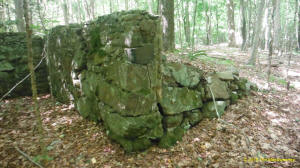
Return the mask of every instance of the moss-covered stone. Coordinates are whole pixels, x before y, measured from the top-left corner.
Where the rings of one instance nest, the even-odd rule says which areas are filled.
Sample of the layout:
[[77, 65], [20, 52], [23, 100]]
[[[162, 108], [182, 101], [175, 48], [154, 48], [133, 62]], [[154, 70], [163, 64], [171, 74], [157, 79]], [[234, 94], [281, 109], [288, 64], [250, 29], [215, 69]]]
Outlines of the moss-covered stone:
[[[205, 103], [202, 110], [203, 110], [204, 116], [207, 118], [214, 118], [218, 117], [216, 112], [215, 105], [213, 101], [210, 102], [206, 103]], [[217, 110], [220, 116], [222, 116], [224, 114], [225, 108], [226, 108], [228, 104], [224, 101], [216, 101], [216, 104]]]
[[[27, 49], [26, 34], [24, 33], [15, 33], [11, 32], [9, 33], [0, 33], [0, 96], [4, 95], [7, 92], [17, 83], [22, 80], [25, 76], [29, 74], [28, 65], [27, 53]], [[49, 86], [47, 78], [48, 73], [45, 62], [44, 60], [36, 71], [36, 76], [38, 93], [47, 93], [49, 90]], [[43, 39], [37, 36], [33, 36], [33, 51], [34, 65], [37, 65], [42, 58], [43, 45], [44, 43]], [[14, 89], [9, 96], [11, 97], [22, 96], [27, 96], [31, 95], [31, 86], [30, 79], [27, 79], [20, 85]]]
[[197, 110], [193, 110], [191, 111], [185, 112], [185, 115], [187, 120], [191, 126], [195, 126], [197, 124], [205, 117], [203, 112], [199, 109], [195, 109]]
[[226, 82], [222, 81], [214, 74], [208, 77], [207, 76], [208, 83], [205, 89], [206, 93], [206, 99], [211, 100], [213, 99], [211, 92], [213, 93], [214, 97], [216, 100], [220, 99], [225, 100], [223, 99], [228, 99], [230, 98], [228, 86]]
[[192, 88], [196, 86], [199, 83], [202, 76], [202, 74], [199, 70], [194, 67], [182, 64], [176, 63], [169, 63], [166, 65], [170, 72], [170, 73], [177, 83], [178, 83], [183, 86]]
[[179, 126], [180, 127], [178, 127], [172, 131], [168, 132], [166, 132], [160, 140], [158, 146], [162, 148], [168, 148], [175, 145], [178, 142], [176, 141], [181, 141], [182, 137], [183, 137], [184, 133], [185, 132], [183, 128]]
[[167, 128], [174, 128], [178, 127], [181, 123], [183, 119], [183, 114], [184, 113], [172, 116], [164, 116], [163, 123], [164, 123], [164, 127]]
[[163, 113], [166, 115], [173, 115], [178, 114], [184, 111], [187, 111], [199, 108], [203, 107], [202, 106], [202, 102], [200, 93], [198, 91], [187, 89], [189, 88], [183, 88], [167, 87], [163, 87], [163, 98], [161, 102], [160, 103], [162, 107]]

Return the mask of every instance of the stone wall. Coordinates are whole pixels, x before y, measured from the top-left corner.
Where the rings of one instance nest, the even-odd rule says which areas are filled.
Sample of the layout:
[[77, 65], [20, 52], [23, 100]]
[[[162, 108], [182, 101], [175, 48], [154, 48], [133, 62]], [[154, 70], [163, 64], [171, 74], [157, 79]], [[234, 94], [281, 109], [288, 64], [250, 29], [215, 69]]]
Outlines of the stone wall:
[[[154, 144], [164, 147], [172, 146], [181, 138], [186, 130], [199, 122], [204, 118], [211, 118], [216, 117], [215, 107], [212, 100], [214, 95], [218, 111], [222, 115], [226, 107], [231, 103], [235, 103], [238, 98], [249, 92], [251, 85], [244, 79], [239, 79], [238, 74], [231, 72], [212, 73], [204, 77], [202, 71], [194, 67], [176, 63], [167, 63], [162, 61], [161, 50], [161, 34], [160, 19], [143, 11], [129, 11], [114, 13], [110, 15], [103, 16], [82, 26], [78, 25], [61, 26], [51, 29], [48, 48], [48, 61], [52, 93], [59, 101], [66, 102], [72, 101], [82, 116], [95, 121], [102, 121], [106, 127], [108, 136], [113, 140], [121, 144], [127, 152], [143, 150]], [[210, 89], [215, 94], [210, 94]]]
[[[7, 92], [18, 82], [22, 79], [28, 74], [29, 74], [27, 57], [26, 34], [24, 33], [0, 33], [0, 96], [2, 96]], [[46, 93], [49, 91], [49, 87], [47, 77], [47, 70], [45, 60], [36, 71], [37, 87], [39, 93]], [[43, 48], [43, 39], [37, 36], [33, 36], [33, 43], [34, 65], [35, 65], [40, 61]], [[26, 96], [31, 95], [31, 89], [30, 78], [20, 85], [9, 95], [10, 97], [21, 96]]]

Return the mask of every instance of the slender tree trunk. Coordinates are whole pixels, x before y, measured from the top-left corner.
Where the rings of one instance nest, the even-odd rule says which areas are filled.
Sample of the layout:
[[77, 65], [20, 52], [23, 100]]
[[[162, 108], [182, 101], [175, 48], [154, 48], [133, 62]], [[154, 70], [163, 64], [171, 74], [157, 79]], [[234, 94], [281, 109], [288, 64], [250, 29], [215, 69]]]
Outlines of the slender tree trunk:
[[218, 10], [215, 10], [216, 14], [216, 42], [219, 43], [219, 21]]
[[41, 7], [41, 3], [44, 3], [39, 1], [41, 0], [37, 0], [37, 4], [38, 14], [42, 27], [44, 31], [46, 31], [46, 27], [44, 23], [44, 17], [45, 19], [44, 15], [45, 17], [44, 12], [40, 11], [42, 10]]
[[125, 0], [125, 10], [128, 10], [129, 8], [128, 0]]
[[91, 0], [89, 1], [90, 3], [90, 10], [92, 18], [93, 20], [95, 17], [95, 0]]
[[268, 63], [268, 67], [267, 78], [268, 88], [270, 88], [270, 81], [271, 69], [273, 49], [273, 41], [275, 32], [274, 27], [274, 12], [276, 15], [276, 2], [275, 4], [273, 0], [273, 7], [271, 11], [271, 15], [269, 25], [269, 31], [268, 29], [269, 35], [269, 46]]
[[175, 43], [174, 24], [174, 0], [161, 0], [161, 11], [162, 21], [163, 39], [163, 47], [164, 51], [173, 51], [175, 48]]
[[250, 28], [254, 27], [252, 25], [252, 5], [251, 1], [247, 1], [248, 5], [248, 15], [249, 13], [248, 18], [248, 38], [247, 43], [248, 41], [248, 47], [251, 46], [252, 46], [252, 41], [253, 37], [251, 36], [251, 32], [254, 30]]
[[6, 26], [4, 25], [5, 17], [5, 6], [3, 1], [1, 1], [0, 4], [0, 32], [5, 32], [6, 30]]
[[113, 11], [112, 0], [109, 0], [109, 5], [110, 13], [114, 12]]
[[38, 102], [37, 97], [37, 89], [36, 80], [33, 63], [33, 59], [32, 42], [32, 30], [30, 27], [30, 22], [28, 5], [27, 0], [23, 0], [24, 17], [25, 19], [27, 36], [26, 34], [27, 43], [28, 61], [28, 66], [30, 71], [31, 77], [31, 82], [32, 96], [34, 103], [36, 119], [37, 125], [36, 123], [39, 133], [40, 137], [39, 141], [40, 143], [40, 147], [44, 156], [46, 153], [46, 151], [45, 146], [43, 141], [44, 137], [44, 132], [42, 124], [41, 114], [40, 114]]
[[147, 0], [148, 5], [149, 9], [149, 13], [152, 14], [153, 14], [152, 5], [152, 4], [151, 0]]
[[189, 12], [189, 0], [186, 0], [185, 2], [185, 6], [183, 6], [183, 4], [184, 0], [182, 0], [182, 9], [184, 12], [184, 19], [183, 17], [184, 25], [185, 37], [187, 45], [190, 47], [191, 43], [191, 39], [190, 35], [191, 35], [190, 31], [190, 27]]
[[24, 16], [23, 1], [21, 0], [14, 0], [15, 10], [16, 17], [16, 21], [18, 32], [25, 32], [25, 24], [23, 16]]
[[209, 43], [210, 44], [212, 44], [212, 17], [213, 19], [212, 13], [211, 0], [207, 1], [210, 3], [208, 3], [209, 17], [208, 32], [208, 36], [209, 38], [208, 37]]
[[178, 18], [176, 19], [178, 20], [177, 24], [178, 22], [179, 34], [180, 47], [182, 50], [183, 46], [182, 31], [181, 27], [182, 23], [181, 20], [182, 16], [181, 18], [182, 15], [180, 11], [181, 7], [180, 9], [180, 1], [177, 1], [177, 8], [176, 9]]
[[65, 25], [68, 25], [69, 23], [69, 13], [67, 0], [63, 0], [62, 6], [63, 10], [64, 18]]
[[256, 58], [258, 50], [259, 40], [261, 32], [262, 23], [263, 13], [264, 15], [265, 0], [261, 0], [260, 3], [258, 13], [258, 15], [255, 27], [254, 40], [253, 45], [251, 49], [251, 57], [248, 61], [248, 64], [253, 65], [257, 64], [256, 63]]
[[278, 50], [280, 49], [281, 35], [281, 22], [280, 11], [281, 1], [283, 0], [274, 0], [275, 2], [274, 1], [275, 5], [274, 3], [275, 10], [274, 17], [274, 48]]
[[193, 27], [192, 38], [192, 50], [194, 53], [195, 43], [195, 39], [194, 35], [195, 35], [196, 22], [197, 10], [198, 0], [196, 0], [194, 10], [193, 23], [194, 23]]
[[242, 24], [241, 28], [242, 40], [243, 38], [241, 49], [243, 51], [245, 51], [246, 47], [247, 35], [247, 28], [246, 13], [246, 7], [245, 0], [240, 0], [240, 6], [241, 16], [242, 14], [241, 18], [241, 22]]
[[202, 4], [204, 4], [205, 11], [206, 21], [205, 19], [206, 23], [206, 27], [205, 25], [206, 29], [206, 45], [210, 45], [211, 43], [211, 38], [210, 27], [211, 23], [209, 14], [208, 13], [209, 7], [208, 2], [206, 2], [203, 0], [202, 0]]
[[298, 25], [298, 31], [296, 26], [296, 28], [298, 43], [298, 52], [300, 49], [300, 4], [298, 0], [296, 0], [297, 7], [296, 5], [298, 16], [298, 21], [296, 25]]
[[234, 13], [234, 5], [233, 0], [227, 0], [226, 7], [227, 5], [227, 15], [228, 27], [228, 31], [229, 47], [234, 47], [236, 46], [235, 31]]

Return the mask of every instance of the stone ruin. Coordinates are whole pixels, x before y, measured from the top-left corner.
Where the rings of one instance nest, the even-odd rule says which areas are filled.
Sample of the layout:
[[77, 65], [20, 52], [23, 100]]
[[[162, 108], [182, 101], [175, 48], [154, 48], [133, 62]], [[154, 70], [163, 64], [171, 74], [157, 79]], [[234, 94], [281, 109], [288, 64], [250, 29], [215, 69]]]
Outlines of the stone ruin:
[[[29, 73], [27, 57], [26, 33], [0, 33], [0, 94], [1, 98], [7, 92], [17, 83], [25, 77]], [[38, 92], [41, 93], [49, 93], [49, 86], [47, 76], [47, 70], [45, 60], [41, 65], [36, 71]], [[43, 49], [43, 39], [37, 36], [33, 36], [33, 51], [34, 63], [35, 65], [41, 60], [42, 56], [41, 56]], [[26, 96], [31, 95], [31, 91], [30, 78], [28, 78], [23, 84], [18, 86], [10, 95], [11, 97], [20, 96]]]
[[[97, 20], [89, 22], [84, 25], [73, 24], [68, 26], [58, 26], [50, 30], [47, 41], [47, 59], [51, 94], [55, 96], [58, 101], [65, 103], [73, 102], [76, 108], [83, 117], [98, 122], [103, 122], [111, 139], [122, 145], [127, 152], [144, 150], [154, 144], [163, 147], [170, 147], [182, 138], [186, 130], [195, 125], [205, 118], [216, 118], [216, 108], [221, 116], [228, 105], [236, 102], [238, 98], [247, 95], [254, 86], [245, 79], [239, 77], [238, 72], [231, 71], [212, 73], [206, 75], [198, 68], [184, 64], [167, 62], [161, 54], [162, 40], [162, 35], [159, 17], [151, 15], [144, 11], [125, 11], [99, 17]], [[215, 97], [216, 107], [213, 101]]]

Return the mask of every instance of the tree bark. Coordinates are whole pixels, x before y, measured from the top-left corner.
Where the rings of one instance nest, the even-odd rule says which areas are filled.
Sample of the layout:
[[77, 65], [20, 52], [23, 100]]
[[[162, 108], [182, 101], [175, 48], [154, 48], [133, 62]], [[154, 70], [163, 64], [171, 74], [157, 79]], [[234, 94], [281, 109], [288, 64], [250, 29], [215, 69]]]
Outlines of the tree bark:
[[151, 14], [153, 14], [152, 5], [152, 4], [151, 0], [147, 0], [149, 12]]
[[194, 10], [193, 23], [194, 23], [193, 27], [192, 38], [192, 50], [194, 53], [195, 43], [195, 36], [194, 38], [195, 32], [196, 22], [197, 10], [198, 0], [196, 0]]
[[275, 49], [279, 50], [280, 46], [281, 38], [281, 21], [280, 12], [281, 0], [273, 0], [275, 4], [273, 4], [274, 8], [275, 8], [274, 19], [274, 47]]
[[205, 19], [206, 23], [206, 27], [205, 25], [206, 29], [206, 40], [205, 44], [208, 45], [212, 44], [211, 43], [211, 27], [210, 29], [211, 25], [211, 20], [210, 20], [211, 18], [208, 13], [209, 7], [208, 2], [204, 2], [204, 0], [202, 0], [202, 4], [204, 4], [205, 11], [206, 21]]
[[128, 10], [129, 8], [128, 0], [125, 0], [125, 9]]
[[184, 0], [182, 0], [182, 10], [184, 11], [184, 15], [183, 20], [184, 24], [185, 40], [188, 46], [190, 47], [191, 43], [190, 30], [189, 12], [189, 0], [186, 0], [185, 3], [185, 7], [184, 4]]
[[46, 149], [43, 141], [44, 137], [44, 132], [42, 124], [41, 114], [40, 114], [38, 102], [37, 97], [37, 89], [36, 80], [33, 63], [33, 59], [32, 40], [32, 30], [30, 26], [30, 19], [28, 14], [29, 12], [27, 0], [23, 0], [24, 18], [25, 18], [26, 28], [27, 51], [28, 57], [28, 67], [30, 71], [31, 77], [31, 82], [32, 96], [34, 103], [35, 111], [35, 115], [37, 124], [36, 124], [39, 134], [40, 138], [39, 139], [40, 147], [42, 151], [43, 155], [47, 154], [46, 153]]
[[248, 64], [253, 65], [257, 64], [256, 63], [256, 57], [258, 50], [259, 40], [261, 32], [262, 20], [264, 14], [265, 0], [261, 0], [260, 3], [258, 13], [257, 20], [255, 25], [254, 40], [251, 50], [251, 57], [248, 61]]
[[164, 51], [171, 51], [175, 49], [175, 43], [174, 24], [174, 0], [161, 0], [161, 4], [160, 2], [161, 8], [162, 23], [163, 37], [163, 47]]
[[246, 7], [245, 0], [240, 0], [240, 6], [241, 16], [242, 14], [241, 19], [242, 26], [241, 28], [242, 40], [243, 38], [241, 49], [243, 52], [246, 48], [247, 34], [247, 28], [246, 13]]
[[4, 3], [2, 0], [0, 3], [0, 32], [5, 32], [6, 31], [6, 27], [4, 23], [5, 21], [5, 10]]
[[236, 46], [235, 31], [234, 13], [234, 5], [233, 0], [227, 0], [226, 7], [227, 5], [227, 17], [228, 27], [228, 31], [229, 47], [234, 47]]
[[271, 15], [268, 29], [269, 37], [269, 48], [268, 61], [268, 65], [267, 78], [268, 88], [270, 88], [270, 83], [271, 67], [272, 63], [271, 60], [272, 62], [273, 48], [273, 41], [275, 32], [274, 31], [274, 12], [276, 16], [276, 2], [275, 4], [273, 0], [273, 8], [271, 8], [272, 10], [270, 12]]
[[69, 16], [68, 5], [67, 0], [63, 0], [62, 6], [63, 10], [64, 18], [65, 25], [68, 25], [69, 23]]
[[109, 0], [109, 5], [110, 13], [114, 12], [113, 11], [112, 0]]
[[296, 0], [297, 7], [296, 5], [298, 16], [298, 23], [297, 21], [298, 27], [298, 31], [296, 27], [296, 29], [298, 42], [298, 52], [300, 49], [300, 4], [298, 0]]
[[23, 1], [21, 0], [14, 0], [15, 10], [16, 17], [16, 21], [18, 32], [25, 32], [25, 24], [24, 19], [23, 15], [24, 17]]

